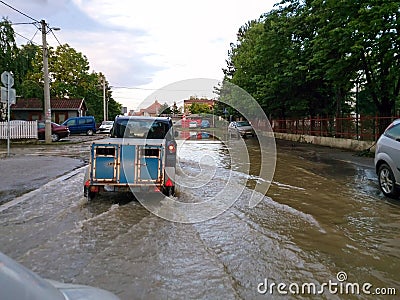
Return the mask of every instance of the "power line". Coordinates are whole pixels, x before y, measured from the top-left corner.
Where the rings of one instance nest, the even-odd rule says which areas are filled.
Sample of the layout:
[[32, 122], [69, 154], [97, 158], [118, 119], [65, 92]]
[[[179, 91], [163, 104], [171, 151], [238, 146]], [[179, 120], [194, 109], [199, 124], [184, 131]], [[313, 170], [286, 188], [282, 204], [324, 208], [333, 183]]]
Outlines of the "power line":
[[50, 27], [50, 31], [60, 46], [62, 46], [60, 42], [54, 33], [54, 32]]
[[[38, 46], [40, 45], [36, 43], [33, 41], [34, 36], [33, 38], [32, 36], [32, 39], [27, 38], [24, 36], [14, 31], [14, 33], [22, 38], [27, 40], [32, 43]], [[36, 33], [35, 34], [36, 36]]]
[[[41, 22], [34, 18], [26, 14], [6, 3], [2, 0], [0, 0], [0, 2], [13, 10], [30, 19], [35, 22], [33, 23], [12, 23], [12, 25], [28, 24], [32, 24], [35, 25], [39, 30], [41, 29], [36, 26], [36, 24], [34, 23], [38, 23], [40, 24]], [[58, 43], [61, 47], [61, 44], [51, 28], [46, 23], [46, 27], [48, 27], [50, 32], [51, 32]], [[18, 35], [32, 42], [33, 38], [36, 36], [37, 30], [31, 40], [30, 40], [24, 37], [19, 34]]]
[[0, 0], [0, 4], [1, 3], [12, 9], [17, 12], [26, 17], [36, 22], [40, 22], [39, 21], [22, 12], [8, 4], [1, 0]]

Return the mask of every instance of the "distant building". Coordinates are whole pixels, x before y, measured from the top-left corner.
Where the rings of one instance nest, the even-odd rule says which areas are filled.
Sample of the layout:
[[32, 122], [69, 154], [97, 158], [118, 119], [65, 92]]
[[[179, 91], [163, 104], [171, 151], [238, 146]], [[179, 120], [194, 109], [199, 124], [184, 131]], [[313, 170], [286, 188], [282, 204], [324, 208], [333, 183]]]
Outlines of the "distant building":
[[[50, 99], [50, 105], [52, 114], [51, 118], [53, 122], [60, 123], [71, 117], [85, 116], [87, 109], [84, 99], [68, 99]], [[16, 104], [11, 105], [11, 119], [18, 120], [45, 120], [43, 101], [37, 98], [30, 98], [28, 99], [17, 99]]]
[[210, 108], [210, 112], [211, 111], [215, 103], [215, 100], [203, 99], [204, 98], [200, 99], [194, 98], [192, 99], [184, 100], [184, 112], [185, 114], [189, 114], [190, 112], [190, 106], [194, 103], [209, 105], [207, 106]]
[[155, 102], [148, 107], [143, 109], [140, 109], [140, 111], [134, 113], [133, 115], [136, 116], [146, 116], [155, 117], [159, 115], [159, 112], [162, 105], [156, 100], [155, 101]]

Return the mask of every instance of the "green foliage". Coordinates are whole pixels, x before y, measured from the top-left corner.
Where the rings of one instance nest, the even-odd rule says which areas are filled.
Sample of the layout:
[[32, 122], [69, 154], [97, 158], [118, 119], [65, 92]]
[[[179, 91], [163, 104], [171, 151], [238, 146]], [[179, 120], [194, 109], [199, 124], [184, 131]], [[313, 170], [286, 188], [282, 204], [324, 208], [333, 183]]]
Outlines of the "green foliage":
[[354, 111], [354, 92], [357, 81], [361, 88], [358, 101], [361, 108], [365, 108], [373, 102], [373, 107], [361, 111], [386, 116], [394, 114], [395, 102], [399, 101], [400, 83], [400, 56], [399, 13], [400, 1], [368, 0], [355, 1], [347, 0], [313, 0], [309, 1], [283, 0], [275, 9], [256, 20], [248, 22], [239, 29], [236, 43], [232, 44], [228, 55], [227, 66], [224, 72], [226, 80], [241, 87], [252, 95], [269, 116], [276, 118], [318, 116], [327, 116], [331, 115], [342, 116]]
[[159, 115], [170, 115], [171, 113], [171, 109], [169, 105], [167, 104], [169, 103], [165, 103], [161, 105], [159, 111]]
[[189, 110], [191, 114], [195, 114], [210, 113], [210, 109], [208, 105], [203, 103], [195, 103], [197, 102], [190, 104]]
[[[77, 98], [85, 100], [88, 110], [87, 114], [95, 116], [97, 122], [103, 120], [103, 75], [100, 73], [89, 73], [89, 63], [86, 56], [72, 48], [67, 44], [58, 46], [56, 49], [48, 47], [49, 76], [50, 80], [50, 92], [51, 98]], [[5, 19], [0, 24], [0, 72], [5, 70], [10, 71], [14, 74], [15, 86], [18, 96], [25, 98], [44, 98], [43, 87], [43, 55], [41, 47], [29, 43], [18, 48], [15, 42], [14, 32], [10, 22]], [[114, 119], [116, 115], [120, 115], [122, 105], [116, 102], [112, 97], [112, 92], [106, 80], [105, 84], [108, 107], [108, 119]]]

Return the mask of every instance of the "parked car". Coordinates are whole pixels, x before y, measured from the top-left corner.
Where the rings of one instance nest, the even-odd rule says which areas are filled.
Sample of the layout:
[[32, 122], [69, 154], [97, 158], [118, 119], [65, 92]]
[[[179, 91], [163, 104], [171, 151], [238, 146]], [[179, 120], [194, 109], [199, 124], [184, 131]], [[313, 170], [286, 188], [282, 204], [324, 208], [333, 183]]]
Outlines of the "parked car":
[[197, 128], [197, 122], [195, 121], [190, 121], [189, 124], [189, 128]]
[[114, 123], [114, 121], [103, 121], [98, 130], [101, 133], [110, 133]]
[[228, 132], [229, 136], [234, 136], [239, 137], [241, 136], [245, 138], [246, 137], [252, 135], [250, 136], [255, 136], [255, 133], [253, 128], [249, 122], [247, 121], [234, 121], [230, 123], [228, 127]]
[[44, 279], [35, 273], [31, 271], [4, 254], [0, 252], [0, 298], [3, 300], [12, 300], [16, 299], [21, 300], [76, 300], [92, 299], [113, 300], [118, 300], [119, 298], [113, 294], [105, 290], [89, 286], [72, 284], [67, 284], [51, 280]]
[[[51, 138], [53, 142], [59, 141], [59, 140], [67, 137], [71, 134], [67, 126], [56, 124], [58, 123], [51, 122]], [[45, 122], [43, 121], [38, 121], [38, 139], [40, 140], [44, 140], [45, 138]]]
[[203, 119], [205, 120], [202, 120], [201, 124], [201, 128], [210, 128], [210, 124], [209, 120]]
[[93, 135], [96, 131], [96, 127], [95, 118], [92, 116], [84, 116], [80, 117], [73, 117], [68, 119], [61, 124], [69, 128], [71, 134], [76, 134], [85, 133], [88, 135]]
[[393, 198], [400, 196], [400, 118], [391, 123], [378, 140], [376, 146], [375, 157], [374, 161], [379, 184], [380, 188], [385, 196]]

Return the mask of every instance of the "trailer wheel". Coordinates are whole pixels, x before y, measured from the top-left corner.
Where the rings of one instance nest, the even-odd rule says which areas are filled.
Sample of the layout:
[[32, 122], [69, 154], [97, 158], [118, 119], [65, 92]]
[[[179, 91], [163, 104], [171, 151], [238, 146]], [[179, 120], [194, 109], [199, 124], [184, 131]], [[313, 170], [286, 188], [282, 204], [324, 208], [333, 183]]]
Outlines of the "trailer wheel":
[[88, 192], [88, 197], [87, 195], [88, 201], [89, 201], [93, 200], [97, 194], [96, 192]]
[[90, 201], [95, 198], [95, 197], [97, 193], [98, 192], [89, 191], [89, 189], [86, 185], [84, 188], [84, 197], [88, 199], [88, 201]]
[[173, 186], [171, 187], [164, 187], [163, 190], [163, 194], [167, 196], [174, 196], [175, 194], [175, 190]]

